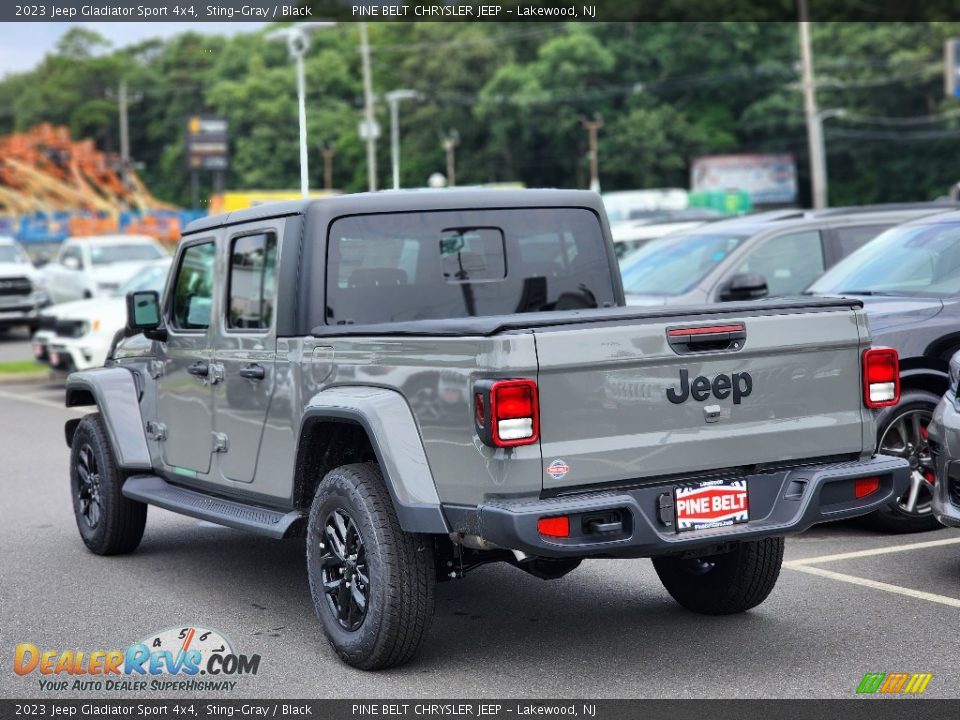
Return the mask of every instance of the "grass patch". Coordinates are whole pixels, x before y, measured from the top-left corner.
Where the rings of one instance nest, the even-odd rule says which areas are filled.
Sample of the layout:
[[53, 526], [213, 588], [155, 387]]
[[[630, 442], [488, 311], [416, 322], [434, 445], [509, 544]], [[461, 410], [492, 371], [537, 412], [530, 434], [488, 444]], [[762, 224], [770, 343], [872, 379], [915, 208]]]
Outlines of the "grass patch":
[[22, 374], [40, 372], [48, 370], [46, 366], [31, 360], [0, 362], [0, 374]]

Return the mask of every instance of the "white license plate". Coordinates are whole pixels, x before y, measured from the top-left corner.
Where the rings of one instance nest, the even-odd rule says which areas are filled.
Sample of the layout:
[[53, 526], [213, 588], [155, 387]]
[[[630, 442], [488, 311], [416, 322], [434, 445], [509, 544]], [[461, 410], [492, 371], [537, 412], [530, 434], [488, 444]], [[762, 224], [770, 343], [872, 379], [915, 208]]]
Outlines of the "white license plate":
[[675, 489], [676, 528], [678, 532], [717, 528], [749, 521], [749, 508], [747, 482], [744, 478], [740, 480], [724, 480], [706, 481]]

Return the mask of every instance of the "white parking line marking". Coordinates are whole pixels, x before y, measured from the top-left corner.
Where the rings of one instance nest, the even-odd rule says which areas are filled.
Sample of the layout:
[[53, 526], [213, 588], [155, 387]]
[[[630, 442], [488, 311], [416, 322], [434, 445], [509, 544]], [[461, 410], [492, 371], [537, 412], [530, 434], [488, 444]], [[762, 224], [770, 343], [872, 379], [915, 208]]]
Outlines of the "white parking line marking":
[[936, 547], [954, 544], [960, 544], [960, 537], [893, 546], [845, 553], [806, 558], [784, 562], [782, 566], [796, 568], [797, 566], [859, 558], [918, 549]]
[[960, 609], [960, 599], [925, 592], [868, 579], [835, 572], [822, 568], [803, 565], [791, 565], [790, 569], [830, 579], [919, 599]]
[[62, 403], [58, 403], [40, 398], [0, 391], [0, 398], [3, 398], [30, 403], [37, 405], [65, 410], [82, 414], [86, 414], [93, 411], [96, 408], [88, 407], [79, 407], [67, 408]]

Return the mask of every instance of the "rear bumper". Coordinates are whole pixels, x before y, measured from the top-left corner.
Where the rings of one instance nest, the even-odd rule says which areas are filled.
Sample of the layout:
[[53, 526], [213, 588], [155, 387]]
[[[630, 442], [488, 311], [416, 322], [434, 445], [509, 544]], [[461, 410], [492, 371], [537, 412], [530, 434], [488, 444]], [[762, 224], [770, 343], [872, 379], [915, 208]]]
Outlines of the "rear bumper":
[[[598, 491], [545, 499], [499, 500], [471, 508], [445, 506], [445, 511], [453, 531], [478, 535], [499, 547], [545, 557], [649, 557], [678, 553], [740, 541], [802, 532], [815, 524], [863, 515], [879, 508], [907, 490], [910, 466], [905, 459], [876, 455], [870, 460], [806, 466], [764, 474], [745, 475], [749, 489], [750, 522], [723, 527], [677, 533], [672, 516], [673, 490], [679, 483], [652, 484], [626, 490]], [[538, 533], [538, 518], [560, 515], [570, 516], [571, 538], [547, 538]], [[880, 488], [864, 498], [855, 498], [854, 482], [857, 478], [879, 476]], [[619, 516], [623, 529], [617, 533], [595, 533], [596, 520]]]

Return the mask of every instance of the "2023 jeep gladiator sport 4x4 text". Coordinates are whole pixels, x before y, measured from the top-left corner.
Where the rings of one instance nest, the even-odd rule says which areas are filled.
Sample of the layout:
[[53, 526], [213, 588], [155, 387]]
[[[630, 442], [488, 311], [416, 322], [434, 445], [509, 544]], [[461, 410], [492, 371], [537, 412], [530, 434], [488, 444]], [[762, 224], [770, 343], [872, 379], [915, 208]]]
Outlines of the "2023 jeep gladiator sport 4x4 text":
[[199, 220], [185, 231], [163, 297], [149, 291], [128, 295], [128, 332], [104, 368], [74, 373], [67, 380], [66, 403], [98, 410], [67, 423], [73, 502], [81, 537], [93, 552], [106, 555], [133, 551], [142, 539], [148, 504], [276, 538], [305, 534], [308, 573], [316, 612], [336, 652], [351, 665], [372, 670], [402, 663], [414, 655], [432, 618], [434, 584], [491, 561], [505, 561], [544, 579], [561, 577], [587, 558], [650, 557], [670, 595], [692, 611], [714, 614], [742, 612], [762, 602], [777, 582], [785, 536], [821, 522], [867, 513], [904, 492], [910, 471], [906, 459], [875, 455], [873, 408], [897, 402], [897, 354], [870, 346], [868, 330], [858, 301], [824, 298], [733, 303], [689, 308], [626, 308], [607, 223], [598, 196], [587, 192], [447, 190], [378, 193], [272, 205]]

